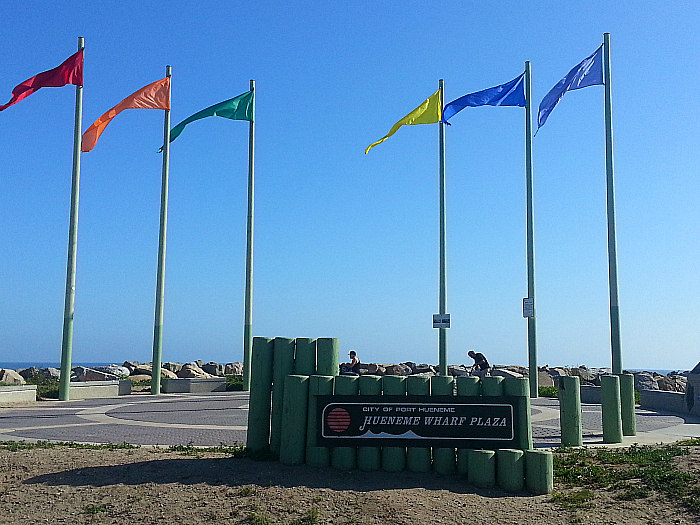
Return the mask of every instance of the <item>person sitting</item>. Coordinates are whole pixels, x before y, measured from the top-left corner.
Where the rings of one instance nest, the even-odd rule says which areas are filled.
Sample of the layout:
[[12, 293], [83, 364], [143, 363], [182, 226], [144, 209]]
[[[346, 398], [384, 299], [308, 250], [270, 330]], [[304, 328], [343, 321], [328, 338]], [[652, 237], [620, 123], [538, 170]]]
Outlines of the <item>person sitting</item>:
[[478, 376], [482, 378], [489, 375], [490, 366], [487, 360], [483, 354], [475, 352], [471, 349], [468, 353], [468, 356], [474, 360], [474, 364], [472, 367], [472, 374]]
[[360, 361], [356, 354], [357, 353], [353, 350], [349, 352], [350, 362], [346, 363], [342, 363], [340, 366], [340, 375], [353, 375], [358, 376], [359, 374]]

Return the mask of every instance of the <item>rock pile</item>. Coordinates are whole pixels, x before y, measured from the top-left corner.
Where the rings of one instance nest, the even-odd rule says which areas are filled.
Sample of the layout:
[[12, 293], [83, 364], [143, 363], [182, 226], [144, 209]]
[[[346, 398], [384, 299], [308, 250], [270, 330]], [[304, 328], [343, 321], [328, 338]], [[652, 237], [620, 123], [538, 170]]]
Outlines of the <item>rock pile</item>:
[[[124, 379], [129, 379], [133, 382], [150, 380], [152, 375], [152, 364], [126, 361], [121, 365], [112, 365], [92, 368], [74, 367], [71, 374], [71, 381], [90, 381]], [[161, 378], [209, 378], [243, 374], [243, 363], [235, 362], [225, 364], [198, 360], [187, 363], [167, 362], [162, 364]], [[550, 367], [546, 365], [538, 369], [538, 386], [554, 386], [558, 378], [566, 376], [578, 376], [582, 385], [593, 385], [600, 386], [600, 376], [611, 373], [610, 368], [566, 367]], [[396, 364], [369, 363], [360, 365], [359, 375], [392, 375], [407, 376], [411, 375], [434, 376], [439, 374], [439, 366], [408, 361]], [[674, 372], [664, 375], [654, 372], [632, 372], [635, 377], [635, 390], [658, 390], [678, 392], [685, 392], [688, 372]], [[0, 369], [0, 383], [12, 385], [23, 384], [28, 380], [33, 381], [37, 379], [59, 379], [60, 371], [55, 368], [38, 369], [34, 367], [25, 369], [16, 371]], [[495, 365], [491, 372], [493, 376], [514, 377], [528, 377], [529, 373], [528, 368], [515, 365]], [[454, 377], [469, 375], [470, 367], [466, 365], [449, 365], [448, 374]]]

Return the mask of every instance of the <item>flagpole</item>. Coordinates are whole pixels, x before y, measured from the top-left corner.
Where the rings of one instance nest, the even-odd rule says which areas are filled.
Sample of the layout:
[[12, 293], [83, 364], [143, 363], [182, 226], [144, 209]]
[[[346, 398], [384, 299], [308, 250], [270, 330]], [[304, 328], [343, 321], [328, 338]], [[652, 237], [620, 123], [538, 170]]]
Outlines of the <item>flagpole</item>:
[[[166, 109], [164, 116], [164, 136], [161, 197], [159, 243], [158, 255], [156, 295], [154, 330], [151, 388], [151, 394], [160, 394], [161, 384], [162, 340], [163, 316], [166, 241], [168, 194], [169, 169], [170, 129], [170, 109]], [[168, 65], [166, 69], [166, 77], [171, 77], [172, 68]], [[170, 107], [170, 89], [168, 95], [168, 107]]]
[[611, 82], [610, 33], [604, 33], [604, 82], [605, 106], [606, 165], [607, 209], [609, 282], [610, 310], [612, 365], [612, 374], [622, 374], [622, 366], [618, 293], [617, 274], [615, 213], [614, 184], [612, 115]]
[[536, 317], [534, 304], [535, 300], [534, 231], [533, 192], [533, 165], [531, 83], [531, 66], [530, 61], [525, 61], [525, 98], [526, 104], [525, 108], [526, 178], [526, 242], [527, 276], [528, 298], [532, 304], [531, 316], [527, 316], [528, 352], [528, 357], [530, 384], [530, 398], [538, 398], [538, 377], [537, 354], [536, 321]]
[[[439, 126], [439, 187], [440, 209], [440, 236], [439, 287], [439, 314], [446, 315], [446, 217], [445, 174], [445, 137], [444, 130], [445, 124], [440, 117]], [[439, 375], [444, 376], [448, 376], [447, 353], [447, 328], [439, 328]], [[440, 115], [444, 106], [444, 79], [439, 79], [439, 93]]]
[[[59, 384], [59, 400], [66, 401], [70, 398], [70, 382], [71, 370], [75, 291], [78, 215], [80, 172], [82, 124], [82, 111], [83, 85], [76, 85], [76, 92], [72, 180], [71, 201], [69, 227], [69, 241], [67, 261], [67, 272], [61, 359], [61, 370]], [[84, 37], [78, 37], [78, 52], [84, 48]]]
[[[247, 233], [246, 256], [246, 272], [244, 306], [244, 344], [243, 359], [244, 363], [243, 370], [243, 391], [250, 391], [250, 381], [252, 346], [252, 307], [253, 251], [254, 204], [254, 163], [255, 141], [255, 124], [254, 119], [249, 122], [249, 156], [248, 189]], [[250, 89], [255, 97], [255, 80], [250, 80]], [[255, 98], [253, 98], [253, 104], [255, 104]]]

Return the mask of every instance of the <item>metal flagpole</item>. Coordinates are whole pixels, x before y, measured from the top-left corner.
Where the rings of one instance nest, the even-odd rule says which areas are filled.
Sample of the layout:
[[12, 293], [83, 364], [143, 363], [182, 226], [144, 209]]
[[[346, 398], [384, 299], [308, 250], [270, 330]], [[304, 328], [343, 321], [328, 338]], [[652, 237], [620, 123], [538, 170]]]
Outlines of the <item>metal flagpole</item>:
[[[70, 381], [71, 369], [75, 290], [78, 216], [81, 151], [83, 85], [77, 85], [76, 92], [72, 180], [71, 202], [69, 228], [69, 241], [67, 263], [67, 272], [61, 359], [61, 369], [59, 385], [59, 399], [65, 401], [69, 400], [70, 392]], [[78, 50], [84, 49], [84, 37], [78, 37]]]
[[[246, 258], [246, 273], [244, 307], [244, 344], [243, 359], [244, 363], [243, 370], [243, 391], [250, 391], [250, 380], [252, 345], [252, 302], [253, 246], [254, 206], [254, 162], [255, 140], [255, 124], [254, 119], [249, 122], [249, 157], [248, 190], [247, 233]], [[253, 102], [255, 105], [255, 80], [250, 80], [250, 90], [253, 91]]]
[[605, 110], [606, 160], [607, 210], [609, 283], [612, 365], [612, 374], [622, 374], [622, 366], [618, 293], [617, 272], [615, 213], [614, 188], [613, 151], [612, 118], [611, 82], [610, 37], [610, 33], [604, 33], [604, 76]]
[[[161, 382], [162, 340], [165, 265], [166, 245], [169, 168], [170, 130], [170, 110], [166, 108], [164, 118], [164, 137], [160, 218], [159, 245], [158, 253], [157, 276], [155, 313], [152, 368], [151, 394], [160, 394]], [[166, 77], [171, 77], [172, 68], [168, 65], [166, 69]], [[169, 91], [168, 96], [171, 96]]]
[[528, 295], [526, 299], [528, 308], [524, 308], [524, 314], [527, 318], [528, 350], [528, 356], [530, 387], [530, 398], [538, 398], [538, 377], [537, 354], [535, 299], [534, 236], [533, 193], [532, 115], [531, 94], [531, 66], [530, 61], [525, 61], [525, 93], [526, 105], [525, 109], [526, 169], [526, 235], [527, 279]]
[[[439, 281], [439, 313], [443, 317], [446, 312], [446, 219], [445, 174], [445, 137], [444, 130], [445, 124], [440, 117], [439, 128], [439, 187], [440, 209], [440, 242]], [[448, 376], [447, 351], [447, 329], [442, 327], [439, 330], [439, 375], [444, 376]], [[439, 101], [441, 112], [444, 105], [444, 79], [439, 79]]]

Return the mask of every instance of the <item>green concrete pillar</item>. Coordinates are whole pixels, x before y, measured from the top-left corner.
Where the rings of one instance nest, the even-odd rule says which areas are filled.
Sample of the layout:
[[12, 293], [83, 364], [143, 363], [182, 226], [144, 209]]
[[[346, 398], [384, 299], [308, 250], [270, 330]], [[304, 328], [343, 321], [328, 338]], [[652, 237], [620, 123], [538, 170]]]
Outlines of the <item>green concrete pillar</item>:
[[316, 374], [316, 340], [308, 338], [297, 338], [295, 344], [296, 349], [295, 353], [294, 374], [301, 375], [308, 375], [310, 376]]
[[612, 375], [602, 375], [601, 380], [602, 414], [603, 443], [621, 443], [623, 439], [622, 426], [620, 391], [620, 385], [618, 376]]
[[309, 377], [300, 375], [287, 375], [284, 381], [284, 391], [283, 410], [281, 430], [282, 430], [279, 455], [281, 463], [288, 465], [299, 465], [304, 463], [306, 450], [306, 433], [308, 417], [307, 409], [308, 405], [308, 397]]
[[579, 377], [573, 376], [565, 376], [560, 378], [559, 385], [558, 394], [560, 409], [560, 418], [561, 442], [562, 446], [582, 446], [583, 442], [582, 435], [582, 417], [580, 395], [580, 386]]
[[[365, 471], [378, 471], [381, 467], [381, 447], [358, 447], [357, 452], [357, 465], [360, 470]], [[359, 391], [360, 395], [381, 396], [382, 390], [382, 378], [379, 376], [365, 375], [359, 377]]]
[[318, 404], [316, 396], [333, 394], [333, 384], [334, 378], [330, 376], [313, 375], [309, 377], [309, 396], [307, 420], [306, 443], [306, 464], [316, 467], [327, 467], [330, 463], [330, 448], [317, 445], [317, 437], [319, 420], [318, 415]]
[[294, 354], [295, 344], [294, 339], [278, 337], [273, 340], [273, 374], [272, 397], [272, 407], [270, 439], [270, 450], [273, 455], [278, 456], [280, 452], [280, 444], [282, 432], [282, 418], [284, 399], [285, 378], [289, 375], [294, 373]]
[[496, 459], [494, 450], [474, 450], [470, 449], [468, 452], [468, 469], [467, 473], [468, 481], [475, 486], [481, 488], [491, 488], [495, 487], [496, 481]]
[[253, 343], [251, 361], [251, 374], [247, 437], [247, 450], [253, 454], [265, 453], [269, 451], [270, 430], [270, 420], [273, 362], [273, 342], [271, 338], [255, 337]]
[[496, 451], [496, 466], [497, 470], [496, 477], [498, 486], [508, 492], [519, 492], [523, 490], [525, 482], [524, 479], [525, 465], [524, 453], [522, 450], [512, 449], [501, 449]]
[[[435, 471], [440, 474], [453, 474], [456, 469], [456, 457], [455, 448], [433, 447], [433, 466]], [[431, 379], [431, 395], [445, 395], [454, 396], [454, 378], [450, 376], [436, 376]]]
[[316, 340], [317, 362], [316, 373], [319, 375], [326, 375], [335, 376], [339, 375], [339, 342], [337, 338], [320, 338]]
[[[431, 449], [428, 447], [407, 447], [407, 469], [414, 472], [426, 472], [430, 471], [431, 465]], [[426, 376], [417, 376], [415, 375], [406, 377], [406, 390], [408, 395], [419, 395], [430, 396], [430, 377]]]
[[[334, 468], [345, 471], [352, 470], [356, 465], [356, 447], [333, 447], [331, 451], [331, 464]], [[334, 395], [357, 395], [359, 390], [359, 376], [342, 376], [338, 375], [334, 381]], [[320, 349], [321, 345], [321, 339], [319, 339], [317, 347]], [[336, 365], [336, 373], [338, 369]], [[319, 352], [319, 359], [321, 354]]]
[[530, 450], [525, 452], [525, 477], [526, 487], [529, 492], [535, 495], [550, 494], [553, 489], [553, 455], [551, 451], [535, 450]]
[[[472, 397], [481, 395], [481, 383], [478, 377], [474, 376], [462, 376], [456, 378], [457, 390], [457, 396], [467, 396]], [[468, 449], [457, 449], [457, 472], [462, 475], [468, 475]]]
[[481, 379], [482, 385], [482, 396], [497, 397], [503, 396], [503, 382], [504, 378], [500, 376], [488, 376]]
[[529, 378], [505, 378], [502, 383], [503, 387], [503, 395], [517, 397], [521, 398], [518, 416], [520, 423], [519, 429], [516, 429], [518, 440], [518, 448], [522, 450], [528, 450], [533, 448], [531, 417], [530, 390]]
[[474, 376], [462, 376], [456, 378], [457, 388], [457, 396], [477, 396], [481, 395], [481, 384], [478, 377]]
[[456, 470], [458, 474], [463, 475], [468, 475], [468, 457], [469, 449], [457, 449], [457, 463]]
[[[399, 472], [404, 470], [406, 466], [406, 447], [382, 447], [382, 470], [390, 472]], [[382, 376], [382, 387], [384, 395], [395, 395], [400, 396], [406, 394], [406, 384], [404, 376]]]
[[620, 385], [621, 407], [621, 411], [623, 435], [628, 436], [636, 436], [636, 430], [635, 398], [634, 393], [634, 376], [631, 374], [619, 374]]

